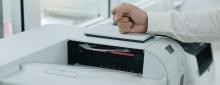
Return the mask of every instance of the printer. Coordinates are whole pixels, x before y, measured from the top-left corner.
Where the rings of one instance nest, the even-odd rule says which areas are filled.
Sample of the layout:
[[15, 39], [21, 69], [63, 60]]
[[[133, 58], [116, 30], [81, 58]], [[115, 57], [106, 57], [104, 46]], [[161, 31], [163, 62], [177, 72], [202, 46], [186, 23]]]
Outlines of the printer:
[[[8, 76], [1, 80], [1, 85], [66, 85], [70, 84], [77, 85], [214, 85], [214, 76], [215, 67], [210, 44], [204, 43], [183, 43], [166, 37], [154, 36], [147, 34], [137, 35], [139, 34], [113, 34], [109, 32], [104, 35], [99, 33], [95, 35], [95, 32], [87, 31], [81, 29], [76, 32], [72, 32], [68, 34], [77, 34], [77, 35], [65, 37], [67, 45], [67, 64], [47, 64], [31, 62], [26, 63], [22, 63], [19, 65], [20, 71], [12, 74]], [[101, 27], [90, 28], [91, 30], [102, 29], [106, 27], [101, 26]], [[132, 37], [130, 36], [136, 36], [137, 38]]]

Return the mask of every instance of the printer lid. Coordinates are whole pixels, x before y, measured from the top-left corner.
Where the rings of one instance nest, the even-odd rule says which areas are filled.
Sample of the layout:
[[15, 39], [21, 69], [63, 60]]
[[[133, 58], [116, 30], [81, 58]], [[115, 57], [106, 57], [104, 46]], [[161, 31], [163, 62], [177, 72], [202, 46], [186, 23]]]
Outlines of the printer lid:
[[106, 25], [95, 26], [97, 27], [91, 28], [85, 32], [86, 37], [87, 36], [94, 37], [103, 38], [117, 40], [127, 41], [134, 42], [144, 43], [145, 42], [151, 38], [152, 38], [152, 36], [148, 34], [144, 33], [143, 34], [139, 33], [131, 33], [121, 34], [118, 29], [118, 27], [113, 25], [109, 25], [105, 24]]

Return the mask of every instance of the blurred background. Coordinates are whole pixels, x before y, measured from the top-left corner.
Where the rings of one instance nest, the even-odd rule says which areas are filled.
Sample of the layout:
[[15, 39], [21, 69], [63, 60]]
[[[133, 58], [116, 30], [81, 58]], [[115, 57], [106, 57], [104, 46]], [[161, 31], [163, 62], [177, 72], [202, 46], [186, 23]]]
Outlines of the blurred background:
[[[220, 8], [220, 0], [0, 0], [0, 14], [3, 16], [0, 16], [1, 23], [0, 26], [1, 27], [0, 32], [0, 38], [8, 37], [13, 35], [35, 27], [44, 25], [49, 24], [58, 24], [72, 26], [76, 26], [89, 28], [95, 26], [105, 23], [109, 23], [110, 20], [112, 20], [111, 11], [114, 7], [121, 3], [125, 2], [133, 4], [148, 12], [156, 12], [179, 11], [183, 11], [200, 10], [207, 9]], [[212, 45], [217, 67], [216, 71], [217, 75], [217, 80], [219, 80], [220, 72], [220, 44], [214, 42]]]

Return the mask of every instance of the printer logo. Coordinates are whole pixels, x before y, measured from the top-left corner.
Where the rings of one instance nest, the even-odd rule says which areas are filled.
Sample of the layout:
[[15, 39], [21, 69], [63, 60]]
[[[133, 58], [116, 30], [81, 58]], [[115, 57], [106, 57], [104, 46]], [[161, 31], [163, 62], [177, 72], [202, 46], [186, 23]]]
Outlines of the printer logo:
[[164, 48], [171, 54], [174, 52], [175, 52], [175, 51], [171, 45], [169, 45]]

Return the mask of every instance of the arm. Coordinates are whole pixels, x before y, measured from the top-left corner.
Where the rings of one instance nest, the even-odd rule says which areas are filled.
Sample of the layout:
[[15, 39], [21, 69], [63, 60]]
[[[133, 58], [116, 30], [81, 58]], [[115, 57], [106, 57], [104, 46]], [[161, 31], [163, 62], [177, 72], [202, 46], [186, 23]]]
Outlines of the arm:
[[[220, 41], [220, 9], [206, 10], [202, 11], [184, 12], [165, 12], [151, 13], [147, 13], [135, 6], [130, 4], [124, 3], [113, 9], [112, 13], [114, 16], [114, 20], [118, 22], [119, 30], [121, 33], [134, 32], [144, 33], [145, 32], [153, 34], [165, 35], [179, 40], [185, 42], [209, 42], [207, 43], [213, 42]], [[128, 18], [132, 18], [132, 22], [128, 19]]]
[[158, 13], [148, 13], [148, 33], [158, 34], [162, 35], [166, 35], [184, 42], [213, 42], [220, 41], [220, 9], [215, 9], [211, 10], [198, 11], [190, 12], [176, 12]]

